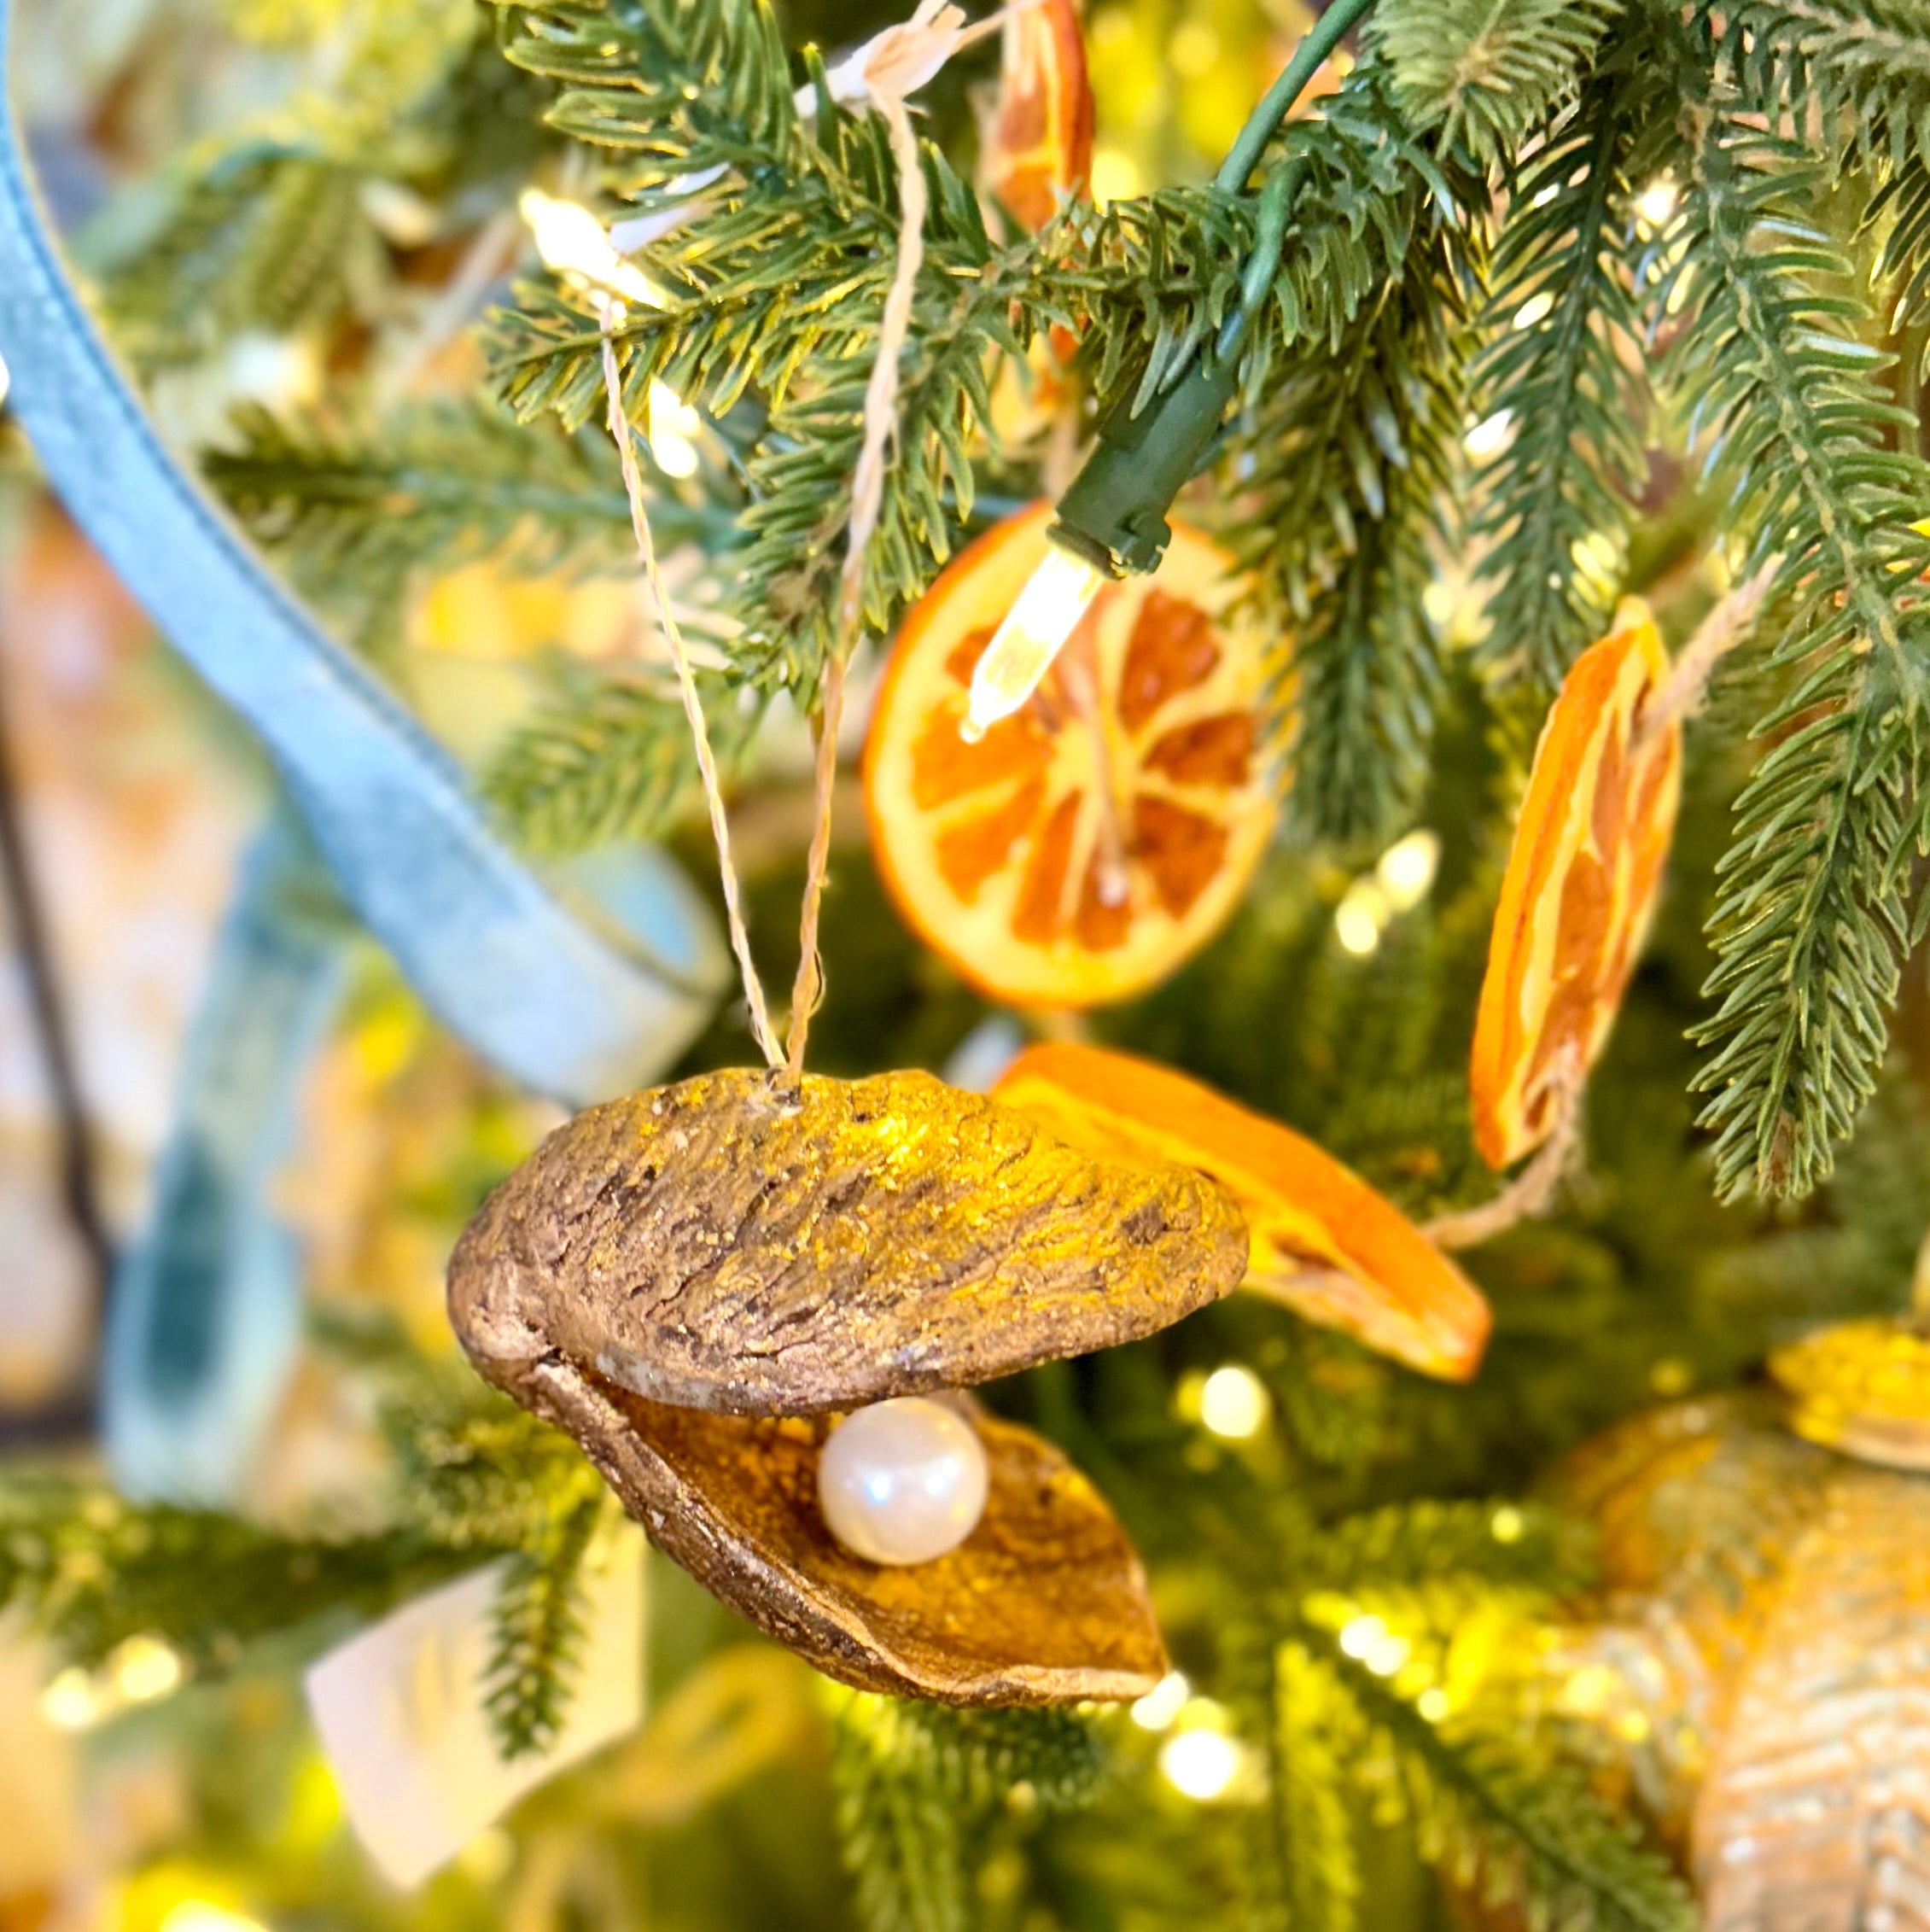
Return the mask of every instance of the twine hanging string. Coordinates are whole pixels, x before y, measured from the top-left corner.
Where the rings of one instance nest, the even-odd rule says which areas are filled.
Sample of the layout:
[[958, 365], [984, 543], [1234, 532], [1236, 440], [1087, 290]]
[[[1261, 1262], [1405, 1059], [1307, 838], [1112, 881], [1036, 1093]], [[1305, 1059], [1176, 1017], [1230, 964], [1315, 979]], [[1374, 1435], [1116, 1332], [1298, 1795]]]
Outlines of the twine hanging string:
[[1718, 663], [1746, 634], [1780, 569], [1782, 558], [1774, 556], [1749, 577], [1734, 587], [1711, 608], [1676, 661], [1668, 679], [1641, 713], [1641, 730], [1647, 736], [1696, 714]]
[[[622, 312], [622, 304], [601, 289], [592, 289], [603, 330], [601, 348], [610, 431], [618, 446], [633, 528], [660, 627], [669, 645], [693, 742], [716, 846], [732, 948], [739, 966], [753, 1031], [767, 1063], [795, 1083], [802, 1072], [811, 1019], [824, 994], [818, 939], [831, 832], [831, 817], [847, 660], [861, 627], [864, 574], [882, 506], [888, 447], [895, 432], [901, 360], [909, 331], [930, 196], [907, 100], [959, 49], [1000, 27], [1002, 12], [971, 26], [950, 0], [922, 0], [910, 21], [880, 33], [827, 76], [834, 98], [864, 100], [885, 122], [899, 180], [899, 231], [893, 271], [865, 397], [860, 449], [854, 473], [846, 556], [841, 570], [834, 644], [824, 674], [814, 762], [813, 814], [800, 925], [800, 954], [784, 1048], [780, 1051], [750, 948], [719, 776], [687, 648], [662, 582], [640, 475], [622, 400], [621, 374], [611, 331]], [[628, 266], [609, 243], [617, 273], [598, 278], [616, 283]]]
[[1538, 1218], [1549, 1211], [1577, 1153], [1581, 1140], [1582, 1100], [1587, 1080], [1577, 1050], [1571, 1047], [1551, 1072], [1545, 1089], [1554, 1116], [1547, 1140], [1532, 1159], [1488, 1201], [1467, 1209], [1450, 1211], [1423, 1223], [1422, 1232], [1437, 1246], [1453, 1252], [1482, 1245], [1528, 1220]]
[[621, 313], [621, 305], [602, 297], [604, 326], [601, 347], [610, 432], [617, 446], [633, 531], [658, 624], [672, 655], [683, 707], [689, 724], [715, 844], [732, 947], [739, 967], [754, 1036], [767, 1063], [774, 1067], [783, 1064], [763, 989], [751, 952], [720, 782], [688, 649], [662, 578], [631, 432], [623, 406], [620, 371], [609, 328]]

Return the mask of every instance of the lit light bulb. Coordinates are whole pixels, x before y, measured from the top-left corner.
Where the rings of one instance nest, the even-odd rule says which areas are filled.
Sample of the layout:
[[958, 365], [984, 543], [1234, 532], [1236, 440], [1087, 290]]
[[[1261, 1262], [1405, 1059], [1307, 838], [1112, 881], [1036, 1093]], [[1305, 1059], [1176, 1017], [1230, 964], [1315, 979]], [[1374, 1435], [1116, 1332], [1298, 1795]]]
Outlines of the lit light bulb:
[[1208, 1431], [1227, 1439], [1240, 1440], [1255, 1437], [1265, 1425], [1270, 1404], [1266, 1389], [1252, 1371], [1238, 1365], [1227, 1365], [1214, 1370], [1207, 1378], [1200, 1391], [1200, 1420]]
[[1636, 207], [1641, 217], [1653, 227], [1659, 228], [1666, 225], [1674, 213], [1679, 198], [1679, 192], [1675, 183], [1665, 174], [1653, 180], [1637, 198]]
[[662, 306], [661, 293], [648, 277], [620, 254], [602, 224], [588, 208], [529, 187], [519, 197], [518, 207], [545, 265], [554, 272], [575, 276], [598, 288], [647, 306]]
[[182, 1900], [169, 1909], [160, 1923], [160, 1932], [265, 1932], [259, 1921], [208, 1900], [192, 1898]]
[[1159, 1751], [1159, 1767], [1166, 1780], [1181, 1795], [1199, 1802], [1210, 1802], [1224, 1795], [1240, 1768], [1241, 1751], [1238, 1741], [1216, 1731], [1194, 1729], [1169, 1736]]
[[1191, 1696], [1191, 1688], [1187, 1679], [1179, 1672], [1169, 1672], [1150, 1691], [1131, 1704], [1129, 1714], [1134, 1725], [1152, 1732], [1169, 1729]]
[[1552, 291], [1542, 290], [1526, 300], [1515, 312], [1512, 319], [1512, 327], [1517, 331], [1525, 331], [1536, 326], [1551, 313], [1554, 306], [1554, 296]]
[[38, 1702], [39, 1713], [50, 1725], [65, 1731], [76, 1732], [91, 1728], [108, 1714], [110, 1701], [87, 1672], [79, 1666], [69, 1666], [57, 1674], [43, 1690]]
[[960, 732], [968, 742], [977, 742], [990, 726], [1017, 711], [1029, 698], [1107, 580], [1103, 574], [1082, 559], [1051, 545], [1045, 557], [1027, 582], [975, 668], [970, 689], [968, 715]]
[[1375, 869], [1375, 879], [1395, 912], [1409, 911], [1427, 896], [1437, 875], [1442, 844], [1437, 834], [1422, 827], [1403, 836], [1381, 855]]

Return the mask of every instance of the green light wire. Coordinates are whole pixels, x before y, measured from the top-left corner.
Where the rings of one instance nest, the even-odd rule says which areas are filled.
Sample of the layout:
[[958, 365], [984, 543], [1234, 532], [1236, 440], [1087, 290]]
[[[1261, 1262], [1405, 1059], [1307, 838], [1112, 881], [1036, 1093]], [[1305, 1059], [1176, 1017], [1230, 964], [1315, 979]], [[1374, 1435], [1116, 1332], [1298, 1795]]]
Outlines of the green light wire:
[[1346, 33], [1368, 12], [1374, 0], [1333, 0], [1301, 42], [1291, 61], [1251, 114], [1216, 176], [1215, 186], [1229, 192], [1242, 192], [1266, 147], [1321, 65]]
[[[1259, 197], [1253, 242], [1243, 269], [1239, 302], [1225, 319], [1210, 353], [1182, 352], [1151, 394], [1128, 388], [1103, 420], [1095, 449], [1059, 502], [1049, 535], [1056, 544], [1111, 577], [1155, 569], [1170, 534], [1165, 514], [1216, 436], [1236, 390], [1239, 353], [1262, 312], [1276, 275], [1301, 168], [1292, 162], [1271, 173]], [[1322, 61], [1373, 4], [1373, 0], [1333, 0], [1246, 122], [1216, 178], [1216, 190], [1240, 195], [1268, 144]]]

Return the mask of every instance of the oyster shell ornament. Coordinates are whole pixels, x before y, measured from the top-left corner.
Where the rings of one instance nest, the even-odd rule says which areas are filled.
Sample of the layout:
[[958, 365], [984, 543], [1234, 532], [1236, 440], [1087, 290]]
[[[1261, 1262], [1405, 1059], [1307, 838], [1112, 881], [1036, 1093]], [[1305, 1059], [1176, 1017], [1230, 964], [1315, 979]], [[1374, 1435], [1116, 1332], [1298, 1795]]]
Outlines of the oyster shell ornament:
[[[957, 1392], [971, 1384], [1152, 1334], [1239, 1286], [1249, 1242], [1240, 1211], [1211, 1181], [1178, 1165], [1112, 1163], [1077, 1153], [1020, 1114], [914, 1071], [850, 1080], [732, 1069], [592, 1107], [557, 1130], [490, 1198], [458, 1242], [449, 1268], [449, 1309], [457, 1335], [484, 1377], [574, 1436], [659, 1547], [749, 1620], [831, 1676], [860, 1687], [963, 1704], [1026, 1704], [1138, 1696], [1167, 1666], [1138, 1558], [1103, 1499], [1057, 1449]], [[904, 1567], [866, 1561], [831, 1535], [816, 1494], [819, 1455], [837, 1415], [876, 1402], [929, 1394], [968, 1421], [986, 1456], [986, 1499], [976, 1527], [948, 1554]]]
[[1682, 1847], [1711, 1932], [1874, 1932], [1930, 1927], [1930, 1813], [1922, 1770], [1930, 1757], [1930, 1340], [1908, 1322], [1857, 1322], [1822, 1332], [1770, 1358], [1780, 1395], [1759, 1392], [1682, 1403], [1623, 1424], [1583, 1448], [1570, 1464], [1562, 1499], [1599, 1525], [1607, 1614], [1559, 1657], [1563, 1708], [1594, 1725], [1638, 1798]]

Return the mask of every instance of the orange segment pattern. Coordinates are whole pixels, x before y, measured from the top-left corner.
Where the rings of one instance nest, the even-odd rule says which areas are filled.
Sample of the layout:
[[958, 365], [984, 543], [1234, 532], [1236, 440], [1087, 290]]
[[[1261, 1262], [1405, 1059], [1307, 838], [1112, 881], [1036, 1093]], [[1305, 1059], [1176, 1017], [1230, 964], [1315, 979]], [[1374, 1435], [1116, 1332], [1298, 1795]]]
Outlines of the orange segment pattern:
[[1629, 599], [1618, 612], [1615, 630], [1576, 661], [1551, 710], [1538, 744], [1497, 908], [1473, 1044], [1471, 1083], [1477, 1144], [1490, 1165], [1503, 1169], [1535, 1150], [1554, 1129], [1558, 1077], [1565, 1065], [1584, 1072], [1601, 1054], [1653, 915], [1667, 858], [1680, 792], [1682, 737], [1679, 721], [1646, 730], [1642, 707], [1666, 679], [1670, 659], [1646, 606]]
[[1052, 218], [1061, 198], [1086, 190], [1090, 177], [1094, 117], [1080, 20], [1075, 0], [1034, 0], [1034, 3], [1008, 9], [1002, 27], [1001, 79], [997, 106], [987, 133], [983, 172], [986, 185], [1027, 231], [1035, 231]]
[[1478, 1368], [1492, 1320], [1485, 1299], [1455, 1264], [1387, 1199], [1311, 1141], [1169, 1069], [1128, 1055], [1084, 1046], [1049, 1042], [1020, 1054], [994, 1090], [994, 1099], [1029, 1116], [1076, 1148], [1110, 1159], [1178, 1162], [1217, 1182], [1239, 1204], [1252, 1240], [1249, 1281], [1317, 1322], [1339, 1328], [1422, 1372], [1448, 1380], [1466, 1380]]
[[1196, 532], [1176, 529], [1159, 574], [1103, 589], [1032, 700], [971, 744], [960, 736], [971, 673], [996, 627], [1045, 552], [1049, 511], [1042, 505], [1001, 524], [959, 557], [906, 620], [881, 689], [867, 744], [864, 779], [873, 843], [883, 876], [909, 923], [983, 991], [1018, 1004], [1071, 1008], [1128, 998], [1163, 979], [1210, 937], [1235, 907], [1269, 838], [1275, 806], [1262, 715], [1266, 672], [1259, 637], [1226, 614], [1234, 590], [1222, 554]]

